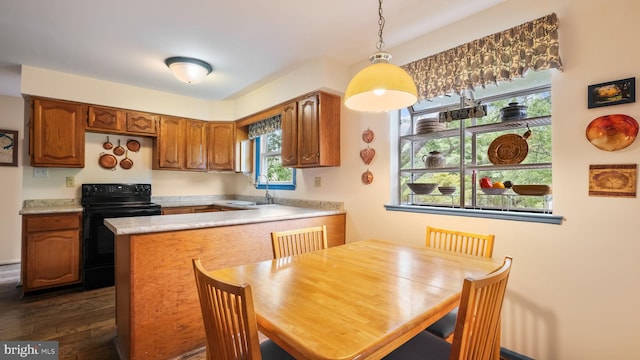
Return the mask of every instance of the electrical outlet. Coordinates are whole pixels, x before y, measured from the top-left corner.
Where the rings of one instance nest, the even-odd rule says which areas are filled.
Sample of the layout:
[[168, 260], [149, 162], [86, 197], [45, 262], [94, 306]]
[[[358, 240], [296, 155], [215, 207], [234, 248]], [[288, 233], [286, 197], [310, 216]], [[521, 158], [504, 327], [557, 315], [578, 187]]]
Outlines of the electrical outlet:
[[66, 178], [66, 187], [74, 187], [75, 185], [75, 178], [70, 176], [69, 176], [67, 177]]
[[321, 187], [321, 177], [314, 177], [314, 187]]
[[33, 175], [35, 178], [39, 178], [48, 177], [48, 168], [36, 167], [33, 168], [34, 172]]

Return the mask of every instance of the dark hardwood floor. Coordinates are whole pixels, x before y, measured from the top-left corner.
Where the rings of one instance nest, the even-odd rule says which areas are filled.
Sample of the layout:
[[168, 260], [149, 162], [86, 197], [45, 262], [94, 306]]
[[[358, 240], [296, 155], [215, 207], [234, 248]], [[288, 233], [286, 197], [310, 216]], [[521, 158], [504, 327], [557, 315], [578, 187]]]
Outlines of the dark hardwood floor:
[[[114, 342], [116, 334], [115, 313], [115, 288], [111, 287], [87, 291], [76, 289], [70, 289], [59, 292], [35, 295], [21, 298], [21, 289], [17, 287], [20, 277], [20, 264], [0, 265], [0, 340], [43, 340], [59, 342], [59, 359], [72, 360], [114, 360], [119, 359]], [[205, 360], [204, 349], [193, 354], [187, 354], [178, 358], [185, 360]]]

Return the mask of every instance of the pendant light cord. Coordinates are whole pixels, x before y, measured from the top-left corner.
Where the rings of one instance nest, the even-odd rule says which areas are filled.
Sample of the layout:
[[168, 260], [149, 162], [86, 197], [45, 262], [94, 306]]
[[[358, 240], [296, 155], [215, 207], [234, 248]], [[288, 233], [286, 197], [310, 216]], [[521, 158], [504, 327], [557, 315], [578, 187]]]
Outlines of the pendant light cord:
[[382, 4], [382, 0], [379, 0], [379, 22], [378, 20], [379, 27], [379, 31], [378, 36], [379, 34], [379, 39], [375, 47], [379, 50], [377, 51], [382, 51], [385, 45], [383, 39], [383, 30], [385, 23], [385, 19], [383, 16]]

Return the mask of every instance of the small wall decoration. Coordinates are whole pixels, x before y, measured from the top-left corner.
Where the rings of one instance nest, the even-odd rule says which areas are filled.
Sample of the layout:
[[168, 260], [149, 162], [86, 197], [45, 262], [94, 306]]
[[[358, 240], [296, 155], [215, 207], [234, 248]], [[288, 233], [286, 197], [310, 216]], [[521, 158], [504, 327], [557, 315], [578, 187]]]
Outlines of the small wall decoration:
[[[362, 134], [362, 140], [367, 144], [367, 148], [360, 151], [360, 156], [363, 161], [366, 165], [370, 164], [375, 156], [375, 149], [369, 147], [369, 144], [373, 141], [374, 137], [374, 132], [367, 128]], [[361, 174], [361, 180], [363, 184], [368, 185], [372, 183], [373, 179], [373, 175], [368, 169]]]
[[636, 197], [637, 171], [637, 164], [620, 164], [618, 165], [590, 165], [589, 172], [589, 196], [624, 197]]
[[4, 130], [0, 129], [0, 166], [18, 166], [18, 131], [8, 130]]
[[609, 151], [615, 151], [625, 148], [633, 143], [639, 131], [639, 124], [634, 118], [623, 114], [614, 114], [597, 117], [586, 127], [586, 137], [593, 145], [602, 150]]
[[631, 78], [601, 83], [588, 86], [588, 108], [593, 108], [635, 102], [635, 77]]

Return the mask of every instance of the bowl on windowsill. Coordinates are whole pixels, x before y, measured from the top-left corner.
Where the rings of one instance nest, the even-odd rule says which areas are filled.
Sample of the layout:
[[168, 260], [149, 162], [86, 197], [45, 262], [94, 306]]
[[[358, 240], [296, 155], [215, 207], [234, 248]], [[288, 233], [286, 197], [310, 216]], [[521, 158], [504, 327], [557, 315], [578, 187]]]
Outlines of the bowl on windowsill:
[[436, 183], [407, 183], [407, 185], [415, 194], [420, 195], [424, 195], [429, 194], [435, 190], [438, 186], [438, 184]]
[[484, 194], [491, 195], [500, 195], [506, 191], [508, 189], [504, 188], [481, 188], [481, 190]]
[[443, 195], [450, 195], [454, 193], [456, 191], [457, 187], [455, 186], [439, 186], [438, 188], [439, 192]]

